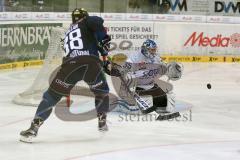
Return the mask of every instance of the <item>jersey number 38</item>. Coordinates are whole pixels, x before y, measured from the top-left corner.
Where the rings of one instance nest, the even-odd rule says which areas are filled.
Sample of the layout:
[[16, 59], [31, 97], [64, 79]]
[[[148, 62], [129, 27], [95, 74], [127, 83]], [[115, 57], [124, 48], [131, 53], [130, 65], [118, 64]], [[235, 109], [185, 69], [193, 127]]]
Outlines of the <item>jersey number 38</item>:
[[76, 50], [83, 49], [83, 44], [81, 36], [81, 32], [79, 28], [74, 30], [70, 32], [69, 33], [69, 34], [65, 36], [64, 43], [65, 54], [67, 55], [71, 52], [73, 51], [71, 50]]

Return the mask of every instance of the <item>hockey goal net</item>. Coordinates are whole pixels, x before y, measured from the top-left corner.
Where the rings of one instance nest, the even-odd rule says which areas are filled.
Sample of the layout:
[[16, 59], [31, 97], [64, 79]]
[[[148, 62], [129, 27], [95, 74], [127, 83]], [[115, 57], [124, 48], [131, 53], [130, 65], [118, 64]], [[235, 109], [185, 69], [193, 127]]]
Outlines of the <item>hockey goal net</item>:
[[57, 68], [60, 66], [64, 52], [61, 46], [61, 44], [60, 40], [64, 37], [65, 29], [61, 27], [56, 27], [52, 29], [51, 33], [50, 42], [48, 47], [43, 65], [33, 83], [27, 90], [15, 96], [13, 100], [12, 99], [13, 103], [21, 105], [32, 106], [38, 105], [41, 99], [43, 92], [48, 88], [49, 84], [49, 78], [53, 72]]

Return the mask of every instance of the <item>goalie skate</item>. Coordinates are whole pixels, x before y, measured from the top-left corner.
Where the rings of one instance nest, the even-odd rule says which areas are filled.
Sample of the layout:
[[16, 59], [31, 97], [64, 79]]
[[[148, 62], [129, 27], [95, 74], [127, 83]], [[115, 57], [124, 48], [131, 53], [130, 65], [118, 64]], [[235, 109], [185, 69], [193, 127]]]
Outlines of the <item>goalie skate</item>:
[[188, 110], [191, 110], [193, 106], [191, 106], [193, 105], [182, 101], [176, 101], [176, 103], [171, 113], [162, 113], [157, 111], [157, 112], [159, 115], [156, 120], [163, 121], [163, 120], [167, 120], [179, 117], [180, 116], [181, 116], [179, 112], [184, 112]]

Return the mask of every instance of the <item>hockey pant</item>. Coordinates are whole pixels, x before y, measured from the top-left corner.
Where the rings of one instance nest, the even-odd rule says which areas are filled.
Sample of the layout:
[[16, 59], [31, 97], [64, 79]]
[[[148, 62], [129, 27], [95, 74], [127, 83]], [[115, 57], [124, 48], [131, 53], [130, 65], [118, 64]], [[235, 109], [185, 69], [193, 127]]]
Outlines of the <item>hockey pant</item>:
[[100, 60], [96, 57], [90, 56], [80, 56], [75, 58], [71, 58], [61, 65], [61, 67], [57, 74], [50, 85], [49, 89], [43, 94], [43, 98], [39, 105], [35, 116], [44, 120], [48, 118], [52, 111], [52, 107], [56, 105], [60, 101], [63, 96], [69, 96], [71, 89], [75, 86], [78, 81], [84, 80], [88, 84], [90, 89], [93, 93], [95, 97], [95, 106], [98, 113], [104, 113], [108, 112], [109, 108], [109, 96], [108, 98], [109, 88], [105, 76], [102, 70], [102, 64]]

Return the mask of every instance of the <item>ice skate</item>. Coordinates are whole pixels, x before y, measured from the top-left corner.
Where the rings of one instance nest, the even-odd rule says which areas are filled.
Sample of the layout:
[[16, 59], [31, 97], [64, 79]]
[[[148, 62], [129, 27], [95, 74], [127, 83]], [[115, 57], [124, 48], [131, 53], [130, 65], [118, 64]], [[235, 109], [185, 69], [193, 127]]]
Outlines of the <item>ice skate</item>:
[[37, 136], [39, 127], [43, 124], [43, 120], [38, 118], [39, 119], [34, 119], [31, 123], [31, 124], [30, 128], [24, 131], [20, 132], [20, 141], [28, 143], [32, 143], [33, 142], [33, 138], [35, 138]]
[[167, 120], [179, 117], [180, 115], [180, 113], [175, 111], [175, 95], [171, 92], [169, 93], [167, 93], [168, 100], [167, 105], [166, 107], [158, 107], [157, 106], [156, 111], [159, 115], [156, 120], [163, 121], [163, 120]]
[[167, 92], [167, 106], [163, 107], [156, 107], [156, 110], [155, 111], [159, 114], [164, 114], [173, 113], [175, 110], [175, 94], [173, 92], [169, 92], [168, 94]]
[[108, 127], [106, 121], [106, 114], [98, 114], [98, 129], [100, 132], [104, 132], [108, 131]]

